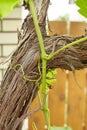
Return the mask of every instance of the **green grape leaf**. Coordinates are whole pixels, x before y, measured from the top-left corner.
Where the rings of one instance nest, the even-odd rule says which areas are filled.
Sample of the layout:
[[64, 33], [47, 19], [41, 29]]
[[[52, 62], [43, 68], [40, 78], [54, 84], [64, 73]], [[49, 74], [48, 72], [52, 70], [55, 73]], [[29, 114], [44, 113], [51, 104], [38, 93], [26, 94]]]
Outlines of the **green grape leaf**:
[[87, 0], [75, 0], [76, 5], [79, 7], [78, 12], [82, 15], [87, 18]]
[[29, 3], [29, 0], [25, 0], [26, 3]]
[[1, 19], [7, 15], [16, 7], [20, 4], [21, 0], [0, 0], [0, 19]]
[[30, 0], [25, 0], [26, 3], [29, 3]]
[[67, 126], [68, 127], [61, 127], [51, 126], [51, 130], [72, 130], [72, 128]]
[[[49, 71], [46, 75], [46, 91], [48, 92], [49, 91], [49, 87], [50, 87], [52, 83], [56, 81], [56, 78], [54, 77], [57, 72], [56, 70], [53, 70]], [[39, 88], [42, 88], [42, 84], [40, 84]]]
[[51, 70], [53, 71], [49, 71], [46, 75], [46, 82], [49, 86], [50, 85], [57, 80], [56, 79], [54, 76], [57, 72], [56, 70]]

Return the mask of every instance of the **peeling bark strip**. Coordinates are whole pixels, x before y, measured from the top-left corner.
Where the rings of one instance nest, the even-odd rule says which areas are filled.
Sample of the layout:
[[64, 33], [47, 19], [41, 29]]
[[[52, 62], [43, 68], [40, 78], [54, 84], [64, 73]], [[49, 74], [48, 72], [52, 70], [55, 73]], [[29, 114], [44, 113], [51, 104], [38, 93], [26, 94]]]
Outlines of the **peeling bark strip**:
[[[40, 76], [40, 74], [38, 70], [38, 61], [40, 57], [40, 50], [37, 37], [35, 31], [33, 21], [31, 15], [25, 19], [23, 24], [22, 27], [23, 33], [20, 39], [18, 47], [11, 58], [11, 61], [9, 66], [5, 74], [2, 82], [0, 88], [0, 130], [13, 130], [15, 127], [16, 122], [25, 114], [26, 114], [28, 109], [29, 109], [29, 106], [36, 95], [38, 90], [38, 85], [42, 81], [38, 80]], [[51, 69], [60, 68], [67, 69], [72, 71], [73, 70], [82, 69], [87, 67], [87, 41], [82, 43], [78, 45], [73, 46], [57, 55], [49, 61], [48, 62], [47, 66], [47, 70]], [[49, 3], [49, 0], [40, 0], [40, 9], [38, 17], [39, 23], [42, 33], [45, 45], [45, 48], [48, 54], [57, 50], [65, 45], [77, 40], [84, 36], [78, 37], [80, 38], [75, 38], [68, 36], [62, 36], [58, 35], [52, 36], [51, 37], [46, 35], [45, 24], [46, 14]], [[19, 130], [21, 129], [21, 125], [20, 125], [14, 130]], [[43, 9], [44, 6], [44, 11]]]

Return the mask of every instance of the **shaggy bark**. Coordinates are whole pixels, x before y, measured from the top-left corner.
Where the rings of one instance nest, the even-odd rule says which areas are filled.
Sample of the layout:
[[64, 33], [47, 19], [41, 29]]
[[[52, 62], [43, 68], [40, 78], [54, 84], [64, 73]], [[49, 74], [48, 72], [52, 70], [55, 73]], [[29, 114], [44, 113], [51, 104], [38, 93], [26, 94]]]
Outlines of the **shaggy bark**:
[[[41, 76], [38, 70], [38, 61], [40, 58], [40, 50], [38, 40], [36, 35], [34, 26], [33, 21], [31, 15], [29, 15], [24, 21], [23, 25], [22, 26], [23, 33], [20, 38], [18, 47], [14, 53], [11, 58], [11, 61], [2, 81], [0, 88], [0, 130], [17, 130], [21, 129], [21, 125], [16, 126], [19, 119], [25, 114], [26, 114], [32, 101], [36, 95], [38, 90], [38, 85], [39, 85], [41, 81], [39, 79], [38, 82], [31, 80], [37, 80]], [[73, 46], [57, 55], [55, 57], [48, 61], [47, 68], [47, 72], [51, 69], [60, 68], [64, 69], [71, 70], [71, 71], [79, 69], [83, 69], [87, 67], [87, 41], [82, 43], [78, 45]], [[51, 37], [46, 35], [45, 25], [45, 21], [47, 9], [48, 8], [49, 0], [42, 0], [40, 6], [41, 7], [39, 12], [38, 19], [41, 30], [43, 36], [46, 52], [49, 54], [53, 51], [57, 50], [65, 45], [77, 40], [84, 36], [78, 37], [80, 38], [75, 38], [68, 36], [62, 36], [58, 35], [52, 36]], [[38, 13], [38, 7], [36, 10], [37, 10]], [[44, 6], [44, 10], [43, 12], [43, 8]], [[41, 65], [40, 63], [40, 67], [41, 69]]]

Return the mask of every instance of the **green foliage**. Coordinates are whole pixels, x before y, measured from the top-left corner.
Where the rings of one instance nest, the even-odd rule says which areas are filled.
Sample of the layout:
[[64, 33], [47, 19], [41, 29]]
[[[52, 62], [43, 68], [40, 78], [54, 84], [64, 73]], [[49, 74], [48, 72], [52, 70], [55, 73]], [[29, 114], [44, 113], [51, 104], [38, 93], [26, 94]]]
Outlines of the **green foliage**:
[[7, 15], [16, 7], [20, 4], [21, 0], [0, 0], [0, 19], [1, 19]]
[[53, 70], [49, 71], [46, 75], [46, 81], [47, 85], [51, 85], [52, 83], [56, 81], [56, 78], [54, 77], [57, 72], [56, 70]]
[[[56, 70], [53, 70], [49, 71], [46, 75], [46, 90], [49, 91], [48, 89], [49, 89], [52, 83], [56, 81], [55, 74], [58, 72]], [[41, 83], [40, 88], [42, 88], [42, 84]]]
[[26, 3], [29, 3], [30, 0], [25, 0]]
[[79, 8], [78, 12], [82, 15], [87, 18], [87, 0], [76, 0], [75, 2], [76, 4]]
[[67, 126], [68, 127], [60, 127], [52, 126], [50, 130], [72, 130], [72, 128]]

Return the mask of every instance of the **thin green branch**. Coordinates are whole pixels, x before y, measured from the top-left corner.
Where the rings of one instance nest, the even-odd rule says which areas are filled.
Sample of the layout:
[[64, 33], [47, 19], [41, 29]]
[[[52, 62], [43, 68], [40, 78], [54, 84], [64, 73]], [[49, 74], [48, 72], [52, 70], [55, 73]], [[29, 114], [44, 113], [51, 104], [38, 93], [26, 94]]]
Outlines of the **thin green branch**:
[[34, 4], [33, 0], [30, 0], [29, 2], [31, 14], [32, 14], [33, 20], [35, 27], [36, 32], [38, 39], [40, 47], [41, 53], [42, 67], [42, 101], [43, 99], [42, 108], [44, 113], [45, 119], [47, 126], [48, 130], [50, 130], [50, 118], [49, 114], [48, 101], [48, 92], [46, 86], [46, 71], [47, 59], [45, 58], [47, 54], [46, 53], [43, 40], [42, 36], [38, 23], [37, 16], [35, 11]]
[[42, 36], [39, 25], [38, 24], [37, 16], [35, 11], [34, 4], [33, 0], [30, 0], [29, 2], [30, 6], [30, 10], [32, 14], [33, 20], [35, 27], [36, 32], [38, 39], [41, 51], [42, 55], [42, 57], [46, 54], [43, 40]]
[[40, 92], [38, 90], [38, 98], [40, 107], [42, 108], [42, 102]]
[[48, 130], [50, 130], [50, 117], [48, 105], [48, 87], [46, 85], [46, 66], [47, 62], [46, 59], [43, 59], [42, 62], [42, 101], [43, 99], [42, 104], [43, 102], [42, 106], [44, 114], [45, 119], [47, 126]]
[[66, 49], [67, 49], [72, 46], [79, 44], [85, 41], [87, 41], [87, 37], [83, 37], [85, 38], [82, 38], [78, 40], [66, 45], [55, 52], [52, 53], [48, 55], [47, 60], [49, 60], [53, 58], [54, 56], [58, 55], [58, 54]]
[[41, 75], [38, 79], [35, 79], [37, 80], [31, 79], [27, 76], [26, 76], [22, 65], [21, 64], [17, 64], [14, 66], [13, 67], [10, 63], [10, 69], [14, 69], [12, 70], [17, 71], [18, 66], [21, 70], [22, 76], [25, 81], [34, 82], [38, 83], [41, 79]]

